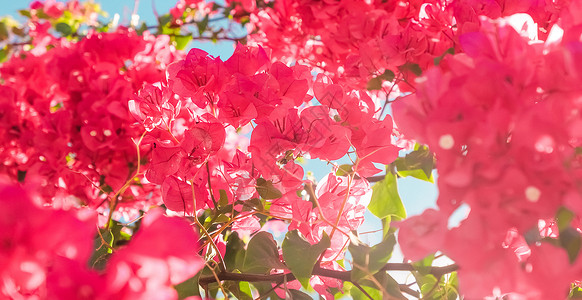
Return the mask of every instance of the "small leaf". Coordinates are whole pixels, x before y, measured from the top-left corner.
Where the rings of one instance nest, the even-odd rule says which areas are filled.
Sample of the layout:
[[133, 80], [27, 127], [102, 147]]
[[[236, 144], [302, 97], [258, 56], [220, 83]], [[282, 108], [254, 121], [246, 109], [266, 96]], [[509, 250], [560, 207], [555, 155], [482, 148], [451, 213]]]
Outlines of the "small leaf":
[[68, 36], [72, 34], [73, 30], [72, 30], [71, 26], [66, 23], [57, 23], [55, 26], [56, 31], [60, 33], [64, 36]]
[[24, 181], [26, 177], [27, 171], [23, 171], [19, 170], [17, 172], [17, 178], [18, 182], [24, 182]]
[[252, 291], [249, 282], [246, 282], [242, 281], [240, 282], [239, 283], [239, 289], [243, 294], [249, 296], [252, 300]]
[[201, 273], [200, 271], [199, 273], [191, 278], [190, 278], [179, 284], [174, 286], [174, 288], [178, 293], [178, 299], [185, 299], [192, 296], [200, 296], [199, 286], [198, 283], [198, 279]]
[[226, 191], [224, 189], [220, 189], [219, 191], [220, 197], [218, 203], [220, 208], [222, 208], [228, 205], [228, 199]]
[[112, 232], [108, 229], [99, 228], [99, 232], [95, 238], [94, 243], [94, 251], [89, 262], [91, 268], [98, 270], [103, 270], [105, 267], [109, 257], [111, 255], [111, 251], [104, 243], [111, 247], [113, 244], [114, 238]]
[[196, 23], [197, 27], [198, 27], [199, 35], [202, 36], [202, 35], [207, 28], [209, 21], [209, 15], [206, 15], [204, 19]]
[[266, 274], [273, 268], [283, 269], [285, 267], [280, 261], [276, 242], [274, 240], [272, 235], [267, 232], [259, 232], [250, 240], [248, 244], [242, 270], [245, 272]]
[[434, 65], [437, 66], [438, 66], [443, 58], [448, 54], [454, 55], [454, 48], [452, 47], [448, 49], [440, 56], [435, 58], [434, 59]]
[[417, 76], [421, 76], [422, 74], [422, 70], [418, 64], [409, 62], [405, 64], [399, 67], [399, 68], [401, 71], [405, 71], [407, 70], [411, 72], [415, 75]]
[[391, 219], [400, 220], [406, 218], [406, 212], [401, 199], [398, 193], [396, 175], [388, 172], [384, 180], [378, 182], [372, 187], [373, 191], [372, 197], [368, 208], [370, 212], [379, 218], [383, 219], [389, 216], [394, 217]]
[[386, 81], [392, 82], [394, 80], [395, 76], [394, 72], [388, 69], [386, 69], [383, 74], [377, 77], [379, 78]]
[[432, 268], [432, 263], [434, 260], [434, 254], [430, 255], [429, 255], [423, 259], [412, 264], [419, 274], [424, 275], [429, 274]]
[[366, 87], [368, 91], [369, 90], [380, 90], [382, 87], [382, 79], [381, 79], [378, 77], [374, 77], [369, 80]]
[[336, 172], [336, 176], [346, 176], [352, 173], [353, 173], [353, 165], [349, 164], [344, 164], [339, 166]]
[[435, 163], [434, 154], [426, 146], [417, 144], [417, 146], [415, 150], [404, 157], [399, 158], [395, 161], [393, 163], [397, 170], [399, 175], [403, 177], [410, 176], [429, 182], [434, 183], [434, 180], [432, 175], [432, 171], [435, 167]]
[[[235, 281], [226, 281], [223, 285], [226, 289], [228, 291], [233, 294], [236, 298], [236, 299], [243, 300], [251, 300], [254, 298], [251, 295], [241, 291], [241, 286], [245, 287], [244, 286]], [[246, 283], [249, 289], [250, 291], [250, 285], [247, 281]]]
[[557, 213], [556, 214], [556, 221], [559, 231], [562, 231], [569, 227], [572, 220], [573, 220], [574, 216], [573, 212], [564, 207], [560, 207]]
[[192, 35], [176, 35], [172, 36], [172, 41], [177, 50], [183, 50], [187, 47], [189, 42], [192, 40]]
[[224, 262], [229, 270], [242, 269], [245, 255], [244, 243], [238, 236], [238, 234], [230, 234], [227, 239], [226, 250], [224, 258]]
[[19, 10], [18, 13], [23, 16], [29, 18], [31, 18], [31, 14], [29, 10]]
[[7, 27], [3, 20], [1, 23], [0, 21], [0, 41], [2, 41], [6, 40], [9, 36], [8, 28]]
[[277, 189], [274, 187], [272, 181], [268, 181], [262, 178], [258, 178], [256, 181], [256, 189], [258, 193], [263, 199], [268, 200], [277, 199], [282, 197], [282, 193]]
[[302, 292], [298, 290], [291, 289], [286, 291], [286, 299], [299, 300], [312, 300], [313, 298], [305, 293]]
[[314, 266], [322, 252], [326, 250], [330, 245], [330, 241], [328, 236], [324, 234], [319, 243], [312, 245], [307, 241], [299, 236], [297, 229], [287, 233], [282, 244], [283, 257], [286, 264], [296, 278], [300, 281], [304, 288], [307, 288]]
[[564, 230], [560, 232], [559, 237], [560, 244], [567, 252], [569, 257], [570, 263], [573, 263], [576, 259], [581, 248], [582, 240], [579, 232], [575, 228], [569, 227]]
[[[360, 282], [361, 287], [368, 292], [373, 299], [399, 299], [406, 300], [407, 298], [403, 296], [401, 291], [400, 291], [398, 282], [385, 272], [380, 272], [374, 275], [375, 281], [369, 280], [368, 279], [362, 280]], [[386, 292], [388, 295], [382, 293], [382, 291]], [[370, 299], [366, 297], [362, 299]], [[379, 283], [380, 287], [376, 284]]]
[[348, 248], [352, 257], [354, 266], [350, 276], [352, 280], [357, 281], [371, 274], [375, 274], [377, 272], [387, 263], [391, 256], [396, 240], [393, 234], [390, 234], [380, 243], [372, 247], [357, 241], [350, 244]]

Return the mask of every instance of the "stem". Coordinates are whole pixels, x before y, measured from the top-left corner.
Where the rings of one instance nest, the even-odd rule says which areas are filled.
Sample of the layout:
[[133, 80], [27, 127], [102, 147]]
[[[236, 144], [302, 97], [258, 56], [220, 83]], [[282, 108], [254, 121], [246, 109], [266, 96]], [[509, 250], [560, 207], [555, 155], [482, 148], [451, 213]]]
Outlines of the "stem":
[[[216, 282], [217, 280], [226, 281], [263, 282], [272, 282], [279, 283], [285, 280], [288, 282], [292, 281], [296, 279], [293, 274], [289, 273], [271, 274], [259, 274], [237, 273], [223, 271], [213, 276], [208, 276], [200, 277], [199, 284], [203, 286]], [[354, 284], [351, 278], [351, 271], [342, 271], [326, 269], [320, 267], [316, 265], [312, 271], [312, 275], [337, 279]], [[411, 264], [407, 263], [388, 263], [378, 272], [389, 271], [414, 271], [415, 267]], [[432, 267], [429, 273], [437, 277], [443, 276], [445, 274], [451, 273], [459, 269], [458, 265], [454, 264], [448, 266], [438, 267]], [[405, 285], [398, 285], [401, 291], [416, 297], [421, 296], [418, 292]]]

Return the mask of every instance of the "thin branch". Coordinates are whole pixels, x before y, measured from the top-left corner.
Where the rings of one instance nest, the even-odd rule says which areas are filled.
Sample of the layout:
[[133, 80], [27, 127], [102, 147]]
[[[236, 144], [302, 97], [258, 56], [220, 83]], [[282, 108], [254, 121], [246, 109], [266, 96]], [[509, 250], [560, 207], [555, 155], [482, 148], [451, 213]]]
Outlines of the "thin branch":
[[410, 295], [416, 298], [420, 298], [421, 296], [419, 292], [412, 289], [406, 285], [402, 285], [402, 283], [399, 287], [400, 291], [401, 291]]
[[[431, 266], [429, 273], [433, 275], [437, 278], [445, 274], [451, 273], [459, 269], [458, 265], [454, 264], [449, 265], [441, 267], [437, 266]], [[412, 264], [406, 263], [387, 263], [384, 267], [379, 270], [384, 271], [412, 271], [416, 270]]]
[[[217, 276], [204, 276], [199, 279], [199, 284], [203, 286], [212, 283], [216, 282], [217, 279], [221, 281], [234, 281], [257, 282], [273, 282], [278, 283], [287, 280], [287, 282], [292, 281], [296, 279], [292, 273], [267, 274], [232, 273], [223, 271], [224, 272], [217, 273]], [[351, 271], [342, 271], [325, 269], [315, 265], [311, 275], [327, 277], [342, 280], [342, 281], [354, 283], [351, 278]], [[415, 267], [411, 264], [407, 263], [388, 263], [379, 271], [414, 271]], [[430, 271], [435, 277], [439, 277], [445, 274], [451, 273], [459, 269], [456, 264], [446, 266], [440, 267], [431, 267]], [[411, 295], [418, 295], [418, 293], [405, 285], [399, 285], [400, 290]]]

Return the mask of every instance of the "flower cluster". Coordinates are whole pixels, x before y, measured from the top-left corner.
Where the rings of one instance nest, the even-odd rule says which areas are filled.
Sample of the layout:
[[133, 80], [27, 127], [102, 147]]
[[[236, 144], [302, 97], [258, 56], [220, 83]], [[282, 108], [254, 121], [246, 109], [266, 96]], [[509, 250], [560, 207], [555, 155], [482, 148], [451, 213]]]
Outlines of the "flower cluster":
[[455, 53], [461, 50], [458, 37], [463, 33], [477, 31], [480, 25], [479, 16], [494, 18], [520, 13], [529, 13], [540, 26], [539, 30], [542, 35], [554, 24], [563, 5], [561, 1], [555, 2], [533, 1], [389, 1], [365, 1], [351, 0], [329, 1], [293, 0], [291, 1], [276, 1], [271, 6], [263, 7], [247, 4], [242, 6], [250, 16], [250, 22], [246, 25], [249, 33], [249, 42], [272, 48], [274, 57], [285, 60], [295, 61], [324, 70], [344, 84], [364, 87], [372, 77], [382, 75], [386, 69], [398, 74], [397, 80], [401, 91], [413, 91], [414, 78], [448, 53]]
[[[357, 229], [363, 221], [363, 214], [371, 193], [368, 182], [364, 179], [330, 174], [311, 196], [319, 200], [319, 209], [312, 208], [312, 202], [296, 194], [303, 189], [304, 169], [294, 161], [301, 157], [317, 158], [327, 161], [337, 160], [347, 155], [350, 148], [355, 151], [354, 171], [363, 176], [373, 175], [381, 171], [373, 163], [388, 164], [396, 158], [399, 148], [391, 144], [392, 120], [389, 116], [381, 121], [375, 118], [376, 107], [367, 94], [361, 91], [345, 91], [325, 76], [312, 77], [308, 68], [300, 65], [289, 67], [279, 62], [272, 63], [264, 48], [238, 45], [232, 57], [225, 61], [211, 56], [199, 49], [192, 49], [185, 58], [168, 66], [168, 81], [144, 87], [130, 102], [129, 109], [148, 131], [143, 143], [152, 145], [151, 160], [146, 172], [147, 180], [162, 185], [163, 201], [168, 209], [190, 215], [202, 209], [218, 209], [218, 199], [228, 201], [238, 213], [245, 208], [245, 200], [262, 198], [269, 201], [270, 211], [261, 211], [271, 216], [293, 221], [291, 226], [298, 229], [313, 242], [319, 241], [324, 231], [332, 237], [332, 250], [329, 255], [335, 257], [345, 250], [348, 231]], [[235, 134], [253, 125], [251, 137]], [[315, 96], [321, 105], [313, 105], [312, 100]]]
[[[128, 99], [145, 83], [156, 82], [163, 78], [165, 66], [180, 56], [168, 43], [168, 37], [147, 35], [139, 36], [133, 31], [121, 28], [112, 33], [102, 33], [92, 32], [79, 43], [71, 43], [65, 40], [56, 40], [50, 50], [36, 56], [35, 48], [27, 52], [22, 52], [1, 66], [0, 71], [3, 81], [0, 101], [1, 111], [0, 140], [0, 171], [30, 186], [41, 189], [48, 203], [58, 199], [63, 202], [71, 194], [85, 204], [98, 206], [107, 194], [120, 191], [144, 162], [138, 160], [140, 149], [143, 157], [148, 147], [140, 147], [138, 140], [144, 129], [136, 125], [128, 109]], [[132, 184], [132, 188], [119, 192], [123, 202], [145, 199], [151, 188]]]
[[[535, 39], [536, 26], [530, 16], [523, 14], [495, 20], [482, 17], [480, 31], [463, 34], [458, 38], [464, 53], [444, 59], [439, 66], [428, 71], [415, 94], [394, 106], [395, 117], [405, 134], [416, 137], [434, 151], [438, 160], [439, 188], [438, 211], [431, 210], [405, 221], [400, 231], [400, 241], [405, 254], [417, 260], [439, 249], [463, 267], [459, 272], [460, 283], [468, 297], [483, 297], [491, 294], [494, 289], [502, 293], [516, 293], [528, 298], [545, 299], [566, 296], [568, 284], [582, 275], [578, 248], [567, 246], [580, 238], [579, 225], [558, 214], [559, 229], [554, 220], [560, 206], [582, 217], [579, 186], [582, 181], [580, 149], [580, 103], [582, 78], [578, 69], [579, 21], [570, 17], [581, 11], [572, 5], [552, 29], [546, 39]], [[462, 203], [470, 206], [470, 215], [457, 227], [447, 231], [447, 219]], [[548, 233], [548, 222], [543, 220], [552, 220], [555, 229]], [[549, 268], [543, 257], [555, 262]]]

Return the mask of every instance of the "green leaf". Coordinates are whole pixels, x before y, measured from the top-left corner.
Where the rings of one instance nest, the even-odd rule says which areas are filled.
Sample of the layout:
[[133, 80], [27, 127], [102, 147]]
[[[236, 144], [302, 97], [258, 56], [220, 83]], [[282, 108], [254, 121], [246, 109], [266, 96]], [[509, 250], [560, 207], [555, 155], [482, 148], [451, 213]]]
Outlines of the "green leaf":
[[178, 299], [184, 299], [193, 296], [200, 296], [199, 286], [198, 283], [198, 279], [201, 273], [201, 271], [194, 276], [175, 286], [174, 287], [178, 293]]
[[209, 15], [206, 15], [204, 19], [196, 23], [197, 27], [198, 27], [199, 35], [202, 36], [202, 35], [207, 28], [209, 21]]
[[322, 252], [326, 250], [330, 245], [330, 238], [325, 234], [318, 244], [312, 245], [300, 236], [297, 230], [294, 230], [287, 233], [282, 244], [282, 250], [284, 261], [295, 277], [300, 281], [305, 289], [308, 285], [314, 266]]
[[392, 82], [394, 80], [395, 76], [394, 72], [388, 69], [386, 69], [383, 74], [377, 77], [379, 78], [386, 81]]
[[268, 181], [263, 178], [258, 178], [256, 181], [256, 189], [258, 193], [263, 199], [268, 200], [277, 199], [282, 197], [282, 193], [279, 190], [274, 187], [272, 181]]
[[218, 203], [219, 207], [222, 208], [228, 205], [228, 199], [226, 191], [224, 189], [220, 189], [219, 191], [220, 197]]
[[410, 153], [405, 156], [406, 157], [396, 159], [393, 163], [397, 170], [398, 174], [403, 177], [410, 176], [426, 181], [434, 183], [434, 180], [432, 175], [432, 171], [435, 167], [435, 161], [434, 154], [426, 146], [417, 144], [417, 149]]
[[398, 193], [397, 186], [397, 179], [395, 174], [388, 173], [383, 180], [378, 182], [372, 187], [373, 191], [372, 197], [368, 208], [370, 212], [379, 218], [383, 219], [389, 216], [396, 220], [400, 220], [406, 218], [406, 212], [401, 199]]
[[429, 255], [423, 259], [413, 263], [414, 268], [420, 273], [418, 274], [425, 275], [430, 274], [430, 272], [432, 268], [432, 263], [434, 260], [434, 254], [430, 254], [432, 255]]
[[571, 264], [575, 261], [577, 257], [581, 247], [582, 241], [580, 234], [577, 230], [571, 227], [569, 227], [564, 230], [560, 231], [559, 238], [560, 244], [567, 252]]
[[434, 62], [435, 66], [438, 66], [443, 58], [448, 54], [454, 55], [454, 51], [455, 52], [453, 47], [452, 47], [448, 49], [440, 56], [435, 58], [434, 57]]
[[163, 27], [167, 25], [171, 22], [173, 17], [168, 13], [163, 15], [162, 15], [158, 17], [158, 22], [160, 27]]
[[374, 77], [369, 80], [367, 84], [367, 90], [380, 90], [382, 87], [382, 79], [381, 79], [378, 77]]
[[390, 234], [385, 237], [383, 241], [376, 245], [371, 247], [358, 241], [352, 241], [349, 246], [348, 249], [352, 257], [354, 266], [350, 276], [352, 280], [357, 281], [371, 274], [375, 274], [377, 272], [387, 263], [391, 256], [396, 240], [394, 234]]
[[[251, 300], [254, 298], [250, 296], [252, 295], [246, 293], [241, 290], [241, 286], [245, 287], [244, 286], [235, 281], [227, 281], [223, 283], [223, 287], [224, 287], [238, 299], [241, 300]], [[243, 283], [246, 283], [249, 290], [250, 292], [250, 285], [247, 281]]]
[[94, 251], [89, 262], [89, 266], [97, 270], [103, 270], [105, 267], [110, 255], [112, 251], [105, 245], [103, 245], [103, 241], [111, 247], [113, 244], [114, 239], [113, 234], [109, 229], [100, 228], [98, 233], [95, 238], [94, 243]]
[[226, 250], [224, 258], [224, 261], [228, 270], [242, 269], [244, 260], [245, 254], [244, 242], [237, 236], [239, 235], [234, 233], [229, 235], [226, 241], [227, 242], [226, 246]]
[[413, 74], [417, 76], [421, 76], [422, 74], [422, 70], [418, 64], [409, 62], [399, 67], [400, 70], [403, 71], [409, 71], [413, 73]]
[[[369, 300], [370, 298], [361, 291], [357, 286], [353, 285], [350, 290], [350, 294], [352, 299], [357, 300]], [[373, 299], [382, 299], [382, 293], [376, 288], [365, 286], [361, 286], [369, 296]]]
[[[404, 299], [402, 300], [408, 299], [403, 296], [399, 288], [398, 282], [385, 272], [380, 272], [374, 275], [375, 281], [370, 280], [366, 279], [360, 281], [360, 286], [367, 292], [371, 295], [373, 299]], [[361, 299], [370, 299], [362, 294], [365, 298]], [[385, 291], [388, 295], [383, 294]], [[379, 282], [380, 286], [377, 285]], [[360, 293], [362, 292], [358, 290]]]
[[266, 299], [277, 300], [281, 299], [275, 292], [272, 288], [272, 287], [271, 283], [263, 282], [253, 282], [252, 284], [256, 289], [259, 293], [261, 299]]
[[346, 176], [351, 173], [353, 172], [353, 165], [349, 164], [344, 164], [339, 166], [336, 172], [336, 176]]
[[17, 178], [18, 182], [24, 182], [24, 181], [26, 177], [27, 171], [23, 171], [19, 170], [17, 172]]
[[7, 26], [4, 22], [3, 20], [1, 23], [0, 21], [0, 41], [2, 41], [6, 40], [9, 36], [9, 34]]
[[188, 43], [192, 40], [192, 35], [176, 35], [172, 36], [172, 41], [177, 50], [183, 50], [187, 47]]
[[71, 26], [66, 23], [57, 23], [55, 26], [56, 31], [60, 33], [64, 36], [68, 36], [72, 34], [73, 30], [72, 30]]
[[242, 269], [245, 272], [267, 274], [271, 269], [276, 268], [282, 269], [286, 267], [280, 261], [276, 242], [274, 240], [272, 235], [267, 232], [259, 232], [250, 240], [248, 244]]
[[246, 282], [243, 281], [239, 282], [239, 289], [243, 294], [249, 296], [252, 300], [252, 292], [251, 287], [249, 282]]
[[29, 18], [31, 18], [32, 17], [30, 11], [28, 10], [19, 10], [18, 13], [23, 16]]
[[307, 294], [302, 292], [298, 290], [291, 289], [286, 291], [286, 299], [299, 300], [312, 300], [313, 298]]
[[573, 212], [564, 207], [560, 207], [557, 212], [556, 215], [556, 221], [559, 231], [562, 231], [569, 227], [571, 222], [575, 216]]

